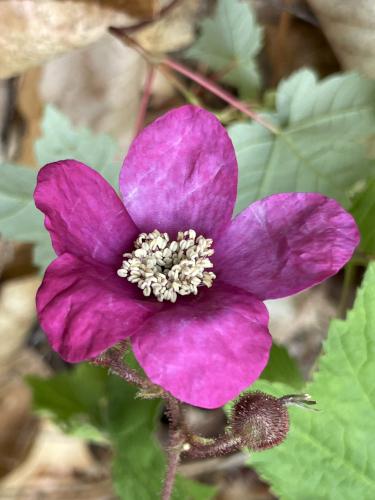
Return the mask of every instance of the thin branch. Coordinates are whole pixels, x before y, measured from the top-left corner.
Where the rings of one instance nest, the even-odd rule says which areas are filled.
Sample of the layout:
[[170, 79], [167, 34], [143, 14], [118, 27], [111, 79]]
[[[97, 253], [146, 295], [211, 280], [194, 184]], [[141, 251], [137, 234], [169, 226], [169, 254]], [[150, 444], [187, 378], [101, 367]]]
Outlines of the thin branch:
[[175, 75], [170, 69], [162, 65], [157, 68], [165, 77], [171, 84], [174, 88], [182, 94], [188, 103], [203, 107], [202, 106], [200, 99], [192, 92], [188, 89], [186, 85], [177, 77]]
[[108, 31], [136, 50], [151, 64], [168, 67], [195, 82], [210, 92], [251, 118], [274, 134], [279, 134], [278, 128], [251, 109], [243, 102], [239, 100], [221, 87], [207, 78], [169, 57], [159, 57], [152, 54], [147, 51], [132, 38], [127, 35], [127, 33], [120, 29], [111, 27]]
[[148, 106], [151, 94], [153, 84], [155, 76], [155, 66], [149, 65], [146, 78], [143, 95], [141, 100], [138, 114], [135, 127], [135, 136], [143, 129]]
[[263, 119], [259, 114], [247, 107], [247, 105], [233, 96], [215, 83], [203, 76], [191, 70], [181, 63], [173, 60], [173, 59], [167, 57], [162, 60], [161, 64], [165, 65], [194, 81], [209, 91], [240, 111], [254, 120], [275, 134], [278, 134], [278, 129], [272, 124]]

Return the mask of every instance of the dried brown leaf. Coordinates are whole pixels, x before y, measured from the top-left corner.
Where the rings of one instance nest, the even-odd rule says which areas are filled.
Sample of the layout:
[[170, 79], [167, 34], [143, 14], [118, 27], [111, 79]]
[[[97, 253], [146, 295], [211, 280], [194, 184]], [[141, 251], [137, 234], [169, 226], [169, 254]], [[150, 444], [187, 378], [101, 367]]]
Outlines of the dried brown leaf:
[[207, 9], [208, 0], [179, 0], [176, 4], [169, 12], [159, 20], [149, 25], [132, 35], [142, 47], [153, 53], [160, 53], [181, 50], [193, 42], [195, 35], [195, 29], [198, 19]]
[[339, 59], [346, 69], [357, 70], [372, 78], [375, 78], [375, 38], [374, 34], [375, 26], [375, 0], [308, 0], [319, 19], [324, 31]]
[[[124, 26], [132, 22], [128, 15], [124, 5], [124, 10], [119, 9], [120, 2], [116, 2], [77, 0], [67, 0], [63, 1], [55, 0], [1, 0], [0, 5], [0, 78], [6, 78], [20, 73], [28, 68], [39, 64], [58, 54], [90, 44], [104, 34], [109, 26]], [[139, 4], [131, 1], [122, 3], [130, 5]]]
[[6, 369], [8, 363], [23, 344], [26, 336], [33, 324], [36, 318], [35, 303], [35, 297], [36, 291], [40, 283], [40, 277], [36, 276], [31, 276], [5, 282], [2, 286], [0, 292], [0, 365], [2, 370]]

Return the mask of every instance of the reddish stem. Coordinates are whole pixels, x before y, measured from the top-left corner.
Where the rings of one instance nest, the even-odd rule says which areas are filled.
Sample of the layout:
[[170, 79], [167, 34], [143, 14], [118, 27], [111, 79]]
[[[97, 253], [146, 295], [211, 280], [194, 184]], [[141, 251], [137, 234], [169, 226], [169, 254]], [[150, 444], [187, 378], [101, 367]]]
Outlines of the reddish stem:
[[155, 77], [155, 70], [154, 66], [150, 65], [149, 64], [146, 79], [144, 89], [136, 122], [135, 129], [135, 136], [143, 129], [147, 110], [151, 94], [153, 82]]
[[149, 388], [149, 383], [139, 375], [136, 371], [124, 364], [120, 356], [114, 356], [110, 354], [109, 356], [99, 357], [93, 360], [91, 364], [104, 367], [109, 369], [110, 371], [129, 383], [133, 384], [141, 388]]
[[249, 108], [246, 104], [236, 98], [218, 85], [202, 75], [193, 71], [181, 63], [169, 57], [157, 57], [147, 51], [134, 39], [127, 35], [125, 29], [115, 28], [112, 27], [108, 29], [112, 34], [118, 37], [124, 42], [136, 50], [150, 63], [154, 65], [160, 65], [168, 67], [194, 81], [215, 95], [219, 97], [232, 106], [251, 118], [255, 121], [275, 134], [279, 133], [278, 127], [266, 120], [257, 113]]
[[232, 106], [251, 118], [275, 134], [278, 134], [278, 129], [272, 124], [265, 120], [257, 113], [248, 108], [246, 104], [236, 98], [213, 82], [201, 75], [191, 70], [184, 65], [170, 58], [166, 57], [162, 59], [161, 64], [165, 65], [185, 76], [197, 83], [222, 99]]
[[169, 446], [167, 452], [167, 468], [163, 488], [162, 497], [161, 495], [162, 500], [170, 500], [172, 493], [177, 471], [182, 449], [183, 439], [180, 434], [178, 430], [174, 430], [176, 431], [171, 431], [170, 438]]

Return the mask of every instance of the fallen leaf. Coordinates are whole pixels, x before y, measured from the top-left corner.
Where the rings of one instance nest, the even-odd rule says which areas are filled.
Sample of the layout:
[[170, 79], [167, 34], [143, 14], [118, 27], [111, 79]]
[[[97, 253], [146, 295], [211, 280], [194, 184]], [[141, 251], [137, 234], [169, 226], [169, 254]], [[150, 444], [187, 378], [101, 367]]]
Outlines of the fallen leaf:
[[[52, 104], [58, 108], [77, 125], [83, 125], [97, 132], [109, 133], [119, 141], [124, 155], [129, 144], [134, 135], [134, 130], [145, 73], [145, 63], [138, 53], [110, 35], [104, 35], [101, 39], [88, 47], [61, 56], [47, 63], [42, 69], [40, 88], [40, 95], [43, 102]], [[74, 87], [71, 78], [71, 74], [75, 75]]]
[[[13, 499], [30, 498], [60, 498], [51, 495], [62, 487], [69, 486], [71, 491], [79, 487], [82, 480], [77, 483], [76, 474], [95, 474], [97, 467], [93, 458], [84, 442], [80, 439], [65, 434], [56, 426], [47, 420], [42, 420], [40, 431], [34, 443], [26, 460], [18, 467], [4, 478], [0, 485], [0, 497]], [[72, 494], [63, 498], [78, 498]], [[39, 496], [31, 494], [37, 490]], [[65, 496], [70, 489], [66, 488]], [[29, 496], [25, 497], [27, 491]]]
[[[89, 44], [100, 38], [106, 31], [109, 26], [126, 26], [133, 22], [126, 13], [126, 5], [130, 6], [131, 13], [136, 9], [131, 6], [139, 2], [102, 1], [68, 0], [63, 1], [53, 0], [38, 1], [34, 0], [1, 0], [0, 5], [0, 78], [7, 78], [18, 74], [30, 67], [35, 66], [57, 55]], [[144, 0], [144, 4], [154, 5]], [[119, 4], [123, 5], [122, 10]]]
[[195, 35], [195, 30], [196, 24], [201, 16], [206, 10], [208, 0], [180, 0], [170, 11], [159, 20], [138, 31], [132, 35], [143, 48], [153, 53], [159, 53], [175, 51], [183, 49], [193, 42]]
[[5, 282], [0, 289], [0, 364], [3, 371], [8, 361], [12, 359], [16, 352], [18, 351], [25, 341], [26, 336], [29, 332], [36, 318], [35, 303], [35, 297], [36, 291], [40, 283], [40, 277], [36, 276], [31, 276], [23, 278], [16, 279]]
[[337, 56], [346, 69], [357, 70], [370, 77], [375, 78], [375, 39], [374, 35], [375, 25], [375, 2], [372, 0], [308, 0], [320, 21], [321, 25]]

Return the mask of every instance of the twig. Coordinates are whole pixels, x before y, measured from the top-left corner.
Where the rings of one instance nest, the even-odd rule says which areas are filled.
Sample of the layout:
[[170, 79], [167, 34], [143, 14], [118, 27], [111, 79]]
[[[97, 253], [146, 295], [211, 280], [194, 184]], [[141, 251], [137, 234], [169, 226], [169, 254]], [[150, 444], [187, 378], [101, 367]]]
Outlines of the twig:
[[189, 69], [189, 68], [178, 62], [166, 57], [162, 61], [161, 63], [173, 69], [199, 84], [215, 95], [216, 95], [226, 102], [254, 120], [275, 134], [278, 134], [278, 129], [272, 124], [263, 119], [259, 114], [249, 109], [245, 103], [237, 99], [219, 86], [205, 77]]
[[187, 87], [180, 79], [176, 77], [172, 71], [168, 68], [162, 65], [160, 65], [158, 69], [168, 80], [174, 88], [181, 93], [188, 103], [194, 104], [202, 107], [200, 99], [193, 93]]
[[274, 134], [278, 134], [279, 132], [278, 128], [273, 124], [269, 122], [257, 113], [249, 108], [247, 105], [233, 96], [221, 87], [204, 76], [197, 73], [181, 63], [169, 57], [158, 57], [148, 52], [133, 39], [127, 35], [127, 33], [120, 29], [111, 27], [109, 31], [139, 52], [149, 63], [170, 68], [197, 83], [210, 92], [251, 118]]
[[147, 110], [151, 94], [153, 82], [155, 77], [155, 70], [154, 66], [150, 65], [149, 64], [146, 78], [143, 95], [141, 100], [138, 114], [135, 127], [135, 136], [143, 129]]

